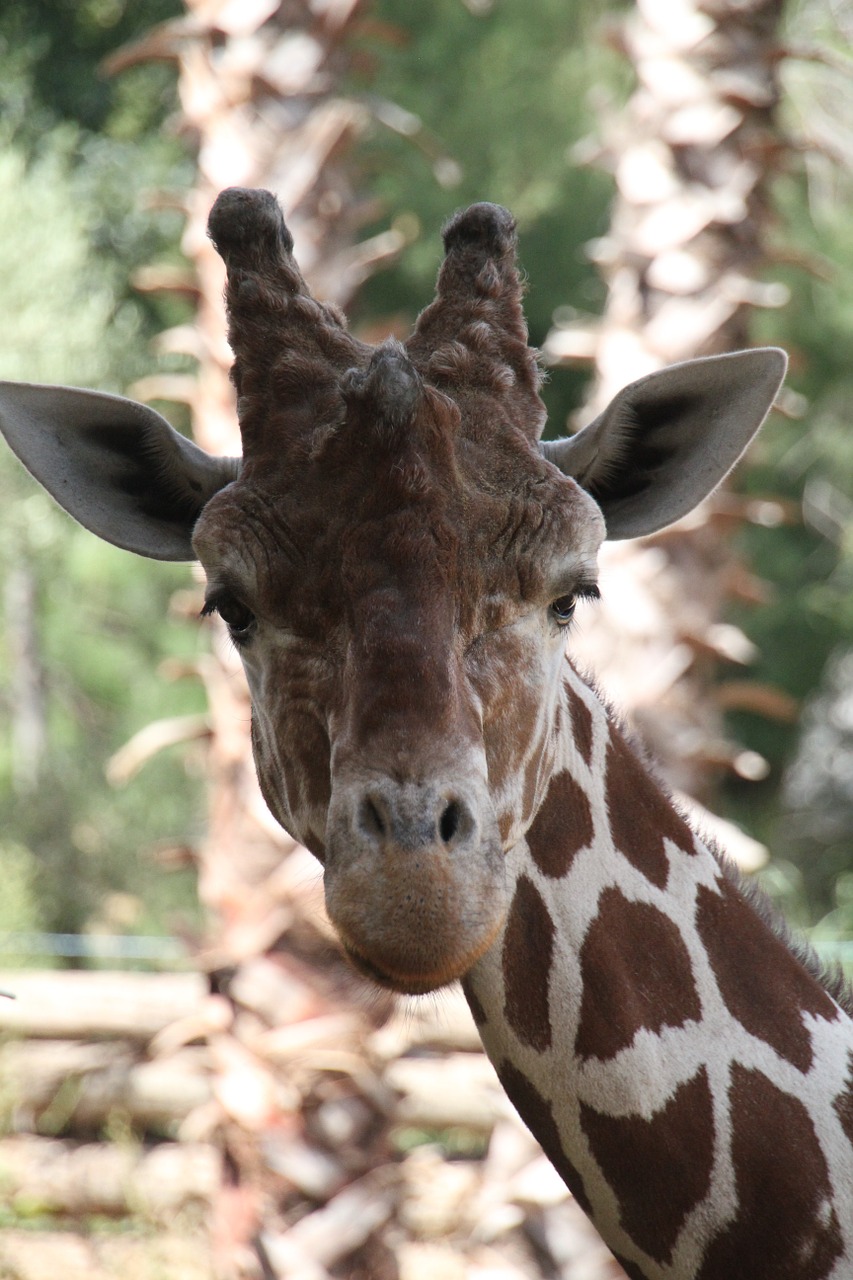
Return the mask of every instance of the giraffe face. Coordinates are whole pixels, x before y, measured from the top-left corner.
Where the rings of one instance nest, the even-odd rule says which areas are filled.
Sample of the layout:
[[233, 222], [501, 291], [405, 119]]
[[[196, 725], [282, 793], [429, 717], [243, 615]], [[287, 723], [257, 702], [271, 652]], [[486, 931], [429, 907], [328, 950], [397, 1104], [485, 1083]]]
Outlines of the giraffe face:
[[[606, 530], [623, 537], [652, 531], [686, 511], [714, 486], [758, 426], [780, 375], [778, 360], [705, 361], [636, 384], [601, 417], [548, 458], [539, 441], [545, 417], [535, 353], [528, 347], [512, 217], [497, 205], [474, 205], [448, 222], [436, 294], [404, 346], [391, 341], [374, 350], [353, 339], [337, 315], [311, 298], [292, 256], [293, 242], [270, 193], [232, 190], [217, 198], [208, 229], [227, 267], [227, 300], [244, 459], [240, 478], [206, 502], [192, 543], [207, 572], [209, 607], [220, 611], [239, 643], [252, 693], [254, 751], [262, 787], [273, 813], [324, 862], [327, 909], [347, 949], [366, 973], [403, 992], [429, 991], [464, 975], [495, 938], [506, 915], [503, 854], [530, 826], [549, 783], [566, 623], [576, 595], [594, 592], [596, 553]], [[754, 401], [744, 429], [739, 413], [743, 396]]]
[[596, 555], [605, 527], [593, 499], [545, 460], [496, 403], [487, 429], [447, 392], [429, 384], [402, 349], [391, 343], [375, 352], [364, 372], [345, 371], [327, 400], [326, 421], [308, 421], [309, 440], [272, 404], [261, 437], [276, 444], [247, 457], [241, 477], [209, 502], [196, 527], [194, 546], [208, 576], [208, 604], [222, 614], [240, 651], [252, 693], [254, 754], [264, 796], [277, 819], [323, 861], [328, 912], [358, 967], [386, 985], [408, 992], [428, 991], [462, 976], [491, 943], [506, 917], [503, 853], [530, 825], [547, 784], [567, 623], [576, 596], [594, 591]]

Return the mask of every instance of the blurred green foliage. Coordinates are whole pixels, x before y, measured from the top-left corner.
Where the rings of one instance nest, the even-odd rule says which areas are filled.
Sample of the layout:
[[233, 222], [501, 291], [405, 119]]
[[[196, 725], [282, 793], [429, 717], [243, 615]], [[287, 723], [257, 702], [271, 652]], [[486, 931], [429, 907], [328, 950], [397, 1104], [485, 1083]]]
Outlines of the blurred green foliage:
[[[3, 640], [0, 644], [0, 822], [6, 835], [2, 857], [5, 889], [0, 929], [74, 931], [102, 924], [120, 930], [121, 923], [103, 917], [111, 895], [124, 894], [126, 923], [141, 931], [163, 931], [173, 911], [196, 912], [194, 886], [187, 872], [165, 877], [148, 856], [159, 841], [183, 841], [203, 820], [197, 786], [176, 750], [151, 762], [140, 785], [113, 792], [104, 781], [104, 761], [138, 729], [156, 718], [204, 708], [201, 691], [187, 682], [168, 687], [156, 671], [163, 657], [192, 658], [199, 644], [196, 628], [169, 618], [170, 595], [189, 581], [187, 569], [144, 562], [96, 541], [59, 512], [5, 451], [0, 456], [0, 553], [3, 563]], [[66, 383], [119, 391], [151, 367], [150, 339], [172, 318], [168, 306], [133, 291], [128, 280], [135, 266], [177, 252], [180, 218], [145, 207], [152, 188], [183, 188], [191, 178], [191, 160], [162, 127], [175, 103], [173, 78], [162, 65], [140, 69], [116, 82], [98, 73], [99, 60], [122, 40], [141, 33], [181, 6], [156, 0], [132, 4], [94, 2], [3, 6], [0, 18], [0, 377]], [[15, 727], [22, 716], [43, 720], [34, 759], [24, 762]], [[29, 681], [30, 707], [20, 709], [21, 689]], [[21, 586], [32, 600], [33, 616], [21, 604]]]

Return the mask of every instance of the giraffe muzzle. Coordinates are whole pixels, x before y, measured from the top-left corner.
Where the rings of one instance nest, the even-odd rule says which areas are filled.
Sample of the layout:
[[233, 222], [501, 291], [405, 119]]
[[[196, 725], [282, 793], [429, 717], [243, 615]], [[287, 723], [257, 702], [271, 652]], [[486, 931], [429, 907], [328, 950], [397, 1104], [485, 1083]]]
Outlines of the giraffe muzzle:
[[325, 888], [327, 909], [343, 943], [358, 968], [383, 985], [411, 994], [433, 990], [462, 977], [493, 941], [506, 913], [503, 857], [493, 811], [484, 787], [463, 779], [454, 783], [397, 781], [387, 776], [333, 786], [326, 840]]

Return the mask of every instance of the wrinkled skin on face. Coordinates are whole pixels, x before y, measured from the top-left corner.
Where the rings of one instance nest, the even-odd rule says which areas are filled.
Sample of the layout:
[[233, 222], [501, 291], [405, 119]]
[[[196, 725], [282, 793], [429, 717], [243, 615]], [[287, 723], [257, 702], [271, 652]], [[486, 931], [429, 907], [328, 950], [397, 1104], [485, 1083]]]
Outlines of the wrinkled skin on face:
[[546, 753], [564, 638], [550, 605], [591, 580], [604, 525], [590, 498], [542, 458], [535, 445], [543, 412], [520, 304], [513, 224], [504, 210], [478, 205], [450, 225], [438, 296], [406, 348], [390, 342], [374, 352], [351, 339], [333, 314], [307, 297], [277, 207], [225, 193], [211, 217], [211, 234], [229, 269], [228, 300], [245, 459], [241, 478], [206, 505], [193, 545], [209, 576], [209, 601], [232, 625], [253, 693], [253, 745], [262, 790], [275, 817], [323, 861], [328, 912], [352, 958], [376, 980], [406, 992], [428, 991], [460, 977], [493, 941], [506, 913], [502, 850], [523, 831], [536, 803], [524, 771]]
[[344, 944], [362, 969], [384, 984], [407, 992], [427, 991], [461, 976], [491, 943], [506, 913], [502, 854], [532, 820], [546, 768], [566, 633], [551, 604], [590, 587], [604, 523], [591, 498], [542, 459], [530, 440], [497, 409], [484, 427], [447, 393], [425, 382], [399, 347], [381, 348], [360, 379], [345, 374], [337, 402], [329, 395], [329, 422], [312, 421], [310, 440], [268, 427], [276, 450], [246, 463], [241, 478], [207, 504], [193, 541], [209, 578], [209, 600], [232, 622], [252, 691], [254, 751], [262, 789], [274, 816], [324, 862], [327, 906]]
[[595, 558], [604, 534], [623, 537], [652, 532], [694, 507], [725, 475], [763, 420], [785, 370], [782, 352], [751, 351], [674, 366], [627, 387], [598, 419], [575, 437], [542, 446], [539, 441], [545, 417], [535, 354], [528, 348], [511, 216], [497, 205], [474, 205], [448, 222], [436, 296], [405, 345], [390, 341], [375, 350], [351, 338], [337, 313], [311, 299], [292, 257], [292, 243], [277, 204], [269, 193], [237, 190], [222, 192], [211, 214], [209, 232], [228, 269], [227, 301], [244, 457], [241, 476], [204, 504], [192, 543], [207, 572], [209, 608], [220, 611], [241, 651], [252, 693], [254, 750], [261, 784], [272, 813], [324, 863], [327, 908], [345, 946], [362, 970], [401, 992], [425, 992], [463, 976], [494, 940], [506, 915], [503, 854], [528, 828], [549, 784], [565, 634], [578, 595], [595, 594]]

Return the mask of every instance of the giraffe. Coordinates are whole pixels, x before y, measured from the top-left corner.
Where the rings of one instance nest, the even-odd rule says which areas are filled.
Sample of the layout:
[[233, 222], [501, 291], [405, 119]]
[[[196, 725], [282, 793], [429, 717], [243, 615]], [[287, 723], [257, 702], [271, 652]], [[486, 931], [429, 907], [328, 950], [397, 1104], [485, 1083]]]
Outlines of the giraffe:
[[763, 421], [786, 371], [783, 353], [763, 348], [678, 364], [624, 388], [599, 418], [570, 439], [540, 443], [545, 417], [537, 359], [527, 342], [512, 216], [498, 206], [478, 203], [449, 220], [436, 293], [407, 342], [365, 346], [349, 334], [339, 313], [308, 294], [277, 200], [269, 193], [231, 188], [216, 199], [208, 230], [223, 260], [243, 459], [210, 458], [147, 407], [89, 390], [0, 384], [0, 430], [26, 466], [72, 515], [99, 536], [146, 557], [201, 560], [207, 579], [205, 613], [219, 613], [242, 657], [253, 701], [253, 750], [262, 790], [275, 818], [321, 860], [329, 915], [355, 967], [386, 988], [417, 995], [460, 979], [486, 1049], [510, 1098], [628, 1275], [646, 1280], [841, 1280], [853, 1276], [853, 1026], [851, 998], [677, 811], [607, 705], [565, 655], [577, 602], [596, 595], [596, 554], [603, 539], [646, 535], [685, 514], [727, 474]]

